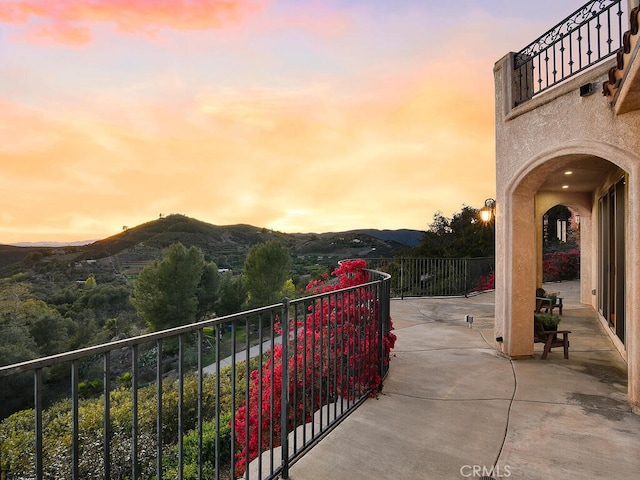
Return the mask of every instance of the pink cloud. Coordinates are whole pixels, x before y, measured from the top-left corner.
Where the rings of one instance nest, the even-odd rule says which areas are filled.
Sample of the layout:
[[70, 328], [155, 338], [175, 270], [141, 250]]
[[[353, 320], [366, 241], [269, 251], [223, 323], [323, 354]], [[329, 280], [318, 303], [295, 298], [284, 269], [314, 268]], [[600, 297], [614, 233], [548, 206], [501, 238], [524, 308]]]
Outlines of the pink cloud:
[[0, 3], [0, 23], [26, 25], [25, 38], [31, 42], [48, 42], [75, 45], [87, 43], [92, 39], [90, 24], [105, 24], [114, 26], [118, 30], [136, 34], [152, 35], [160, 29], [187, 30], [201, 30], [209, 28], [223, 28], [231, 24], [237, 24], [261, 9], [263, 5], [263, 0], [100, 0], [89, 1], [68, 0], [17, 0]]
[[91, 41], [91, 35], [88, 28], [77, 26], [62, 22], [57, 22], [52, 24], [38, 24], [28, 29], [23, 38], [29, 42], [37, 44], [42, 43], [57, 43], [76, 46], [83, 45]]

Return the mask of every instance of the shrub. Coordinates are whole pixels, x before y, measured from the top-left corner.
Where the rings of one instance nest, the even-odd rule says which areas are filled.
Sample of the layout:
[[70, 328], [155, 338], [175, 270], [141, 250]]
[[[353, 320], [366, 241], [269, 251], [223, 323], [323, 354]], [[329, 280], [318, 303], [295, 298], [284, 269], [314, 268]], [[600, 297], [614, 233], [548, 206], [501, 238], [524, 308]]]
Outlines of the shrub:
[[[578, 249], [574, 249], [567, 251], [557, 251], [545, 253], [543, 259], [543, 282], [551, 282], [565, 280], [571, 280], [579, 278], [580, 272], [580, 253]], [[492, 272], [480, 278], [479, 282], [469, 291], [483, 291], [490, 290], [495, 288], [495, 272]]]
[[481, 277], [476, 285], [470, 291], [474, 292], [476, 291], [480, 292], [495, 289], [495, 271]]
[[568, 251], [560, 251], [545, 253], [543, 261], [543, 281], [548, 282], [574, 279], [579, 278], [580, 264], [580, 252], [576, 248]]
[[[34, 410], [30, 409], [18, 412], [0, 422], [0, 438], [3, 438], [0, 455], [0, 471], [7, 474], [7, 478], [34, 478], [35, 437], [34, 430]], [[46, 478], [71, 478], [71, 401], [67, 399], [55, 404], [43, 411], [43, 465]], [[79, 474], [83, 480], [102, 479], [104, 470], [103, 455], [103, 396], [96, 398], [81, 400], [79, 406]], [[110, 441], [111, 455], [110, 459], [111, 479], [129, 479], [131, 474], [132, 416], [132, 397], [130, 388], [121, 387], [110, 392], [111, 437]], [[157, 433], [156, 422], [156, 385], [152, 384], [138, 389], [138, 462], [142, 478], [153, 478], [155, 473]], [[177, 443], [178, 385], [176, 380], [165, 379], [163, 383], [162, 418], [163, 451], [170, 455]], [[198, 382], [196, 374], [189, 374], [184, 378], [183, 403], [183, 430], [189, 432], [185, 436], [185, 445], [192, 445], [194, 434], [197, 449], [197, 414]], [[221, 430], [220, 448], [231, 462], [229, 427], [231, 407], [231, 381], [230, 366], [220, 370], [220, 388]], [[215, 375], [206, 375], [203, 380], [203, 419], [215, 419]], [[245, 398], [246, 366], [238, 362], [236, 378], [236, 405]], [[205, 445], [215, 445], [215, 420], [208, 420], [203, 423]], [[213, 465], [209, 447], [206, 460]], [[192, 454], [192, 449], [186, 461], [194, 463]], [[257, 360], [250, 366], [255, 369]], [[166, 468], [171, 468], [170, 462]]]
[[[227, 412], [219, 418], [219, 438], [217, 434], [215, 420], [203, 422], [202, 429], [202, 460], [201, 465], [203, 478], [211, 478], [215, 477], [216, 457], [216, 441], [218, 441], [219, 457], [222, 466], [228, 466], [231, 459], [231, 413]], [[183, 437], [183, 479], [188, 480], [196, 480], [198, 476], [198, 459], [199, 433], [197, 429], [192, 429]], [[164, 464], [165, 478], [178, 478], [178, 449], [177, 444], [172, 446], [164, 458]]]

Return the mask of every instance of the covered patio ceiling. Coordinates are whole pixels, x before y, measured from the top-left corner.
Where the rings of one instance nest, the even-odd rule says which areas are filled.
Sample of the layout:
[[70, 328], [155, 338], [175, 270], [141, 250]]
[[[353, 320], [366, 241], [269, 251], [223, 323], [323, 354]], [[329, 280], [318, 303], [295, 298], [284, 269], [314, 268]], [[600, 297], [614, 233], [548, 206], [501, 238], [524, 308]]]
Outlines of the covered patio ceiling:
[[601, 158], [590, 156], [573, 156], [570, 158], [559, 159], [546, 165], [548, 170], [546, 179], [539, 188], [539, 192], [553, 192], [590, 193], [596, 190], [603, 182], [607, 178], [617, 171], [618, 167], [612, 163]]

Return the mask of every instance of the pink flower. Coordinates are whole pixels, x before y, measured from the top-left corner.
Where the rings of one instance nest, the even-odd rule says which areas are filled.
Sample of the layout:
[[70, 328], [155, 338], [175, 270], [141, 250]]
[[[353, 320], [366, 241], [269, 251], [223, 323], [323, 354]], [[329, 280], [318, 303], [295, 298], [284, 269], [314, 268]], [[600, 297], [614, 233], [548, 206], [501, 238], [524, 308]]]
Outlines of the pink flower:
[[[389, 332], [381, 338], [384, 357], [380, 359], [380, 337], [377, 325], [365, 324], [366, 319], [377, 318], [378, 302], [369, 290], [357, 288], [346, 293], [320, 299], [310, 306], [305, 322], [293, 320], [287, 329], [290, 335], [296, 335], [297, 348], [286, 363], [292, 380], [289, 385], [289, 398], [298, 402], [291, 408], [287, 421], [289, 430], [312, 420], [314, 412], [330, 401], [327, 393], [330, 388], [333, 396], [343, 396], [352, 400], [369, 390], [374, 396], [381, 387], [379, 363], [388, 364], [390, 351], [395, 345], [396, 336]], [[260, 371], [251, 371], [249, 393], [237, 411], [235, 419], [236, 443], [239, 449], [235, 454], [237, 476], [244, 475], [247, 458], [250, 462], [270, 447], [270, 439], [273, 433], [273, 447], [281, 444], [282, 346], [277, 345]], [[338, 278], [332, 281], [325, 273], [321, 279], [310, 282], [307, 288], [308, 293], [326, 293], [345, 288], [354, 287], [370, 281], [364, 259], [344, 262], [331, 273]], [[262, 431], [263, 446], [258, 444], [259, 431]], [[249, 423], [249, 439], [245, 438], [247, 422]], [[298, 378], [293, 377], [293, 371], [298, 371]], [[271, 376], [273, 376], [273, 391], [271, 391]], [[258, 411], [262, 420], [260, 425]]]

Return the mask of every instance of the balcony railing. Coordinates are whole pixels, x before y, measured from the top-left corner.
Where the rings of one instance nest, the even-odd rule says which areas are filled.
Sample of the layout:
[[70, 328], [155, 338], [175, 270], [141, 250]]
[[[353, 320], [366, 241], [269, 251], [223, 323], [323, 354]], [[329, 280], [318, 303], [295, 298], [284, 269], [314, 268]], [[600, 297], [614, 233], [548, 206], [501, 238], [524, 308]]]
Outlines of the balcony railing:
[[435, 258], [402, 257], [393, 259], [367, 259], [368, 265], [381, 271], [391, 274], [391, 297], [438, 297], [465, 296], [474, 291], [480, 291], [493, 288], [493, 278], [496, 260], [492, 257], [476, 258]]
[[591, 0], [516, 54], [514, 58], [514, 103], [517, 105], [598, 63], [615, 54], [622, 45], [623, 34], [627, 27], [628, 21], [623, 9], [627, 4], [627, 0]]
[[390, 328], [390, 275], [370, 270], [370, 282], [232, 315], [0, 368], [0, 385], [4, 389], [19, 385], [31, 391], [32, 404], [0, 422], [0, 479], [39, 479], [52, 478], [90, 479], [189, 478], [287, 478], [289, 466], [378, 388], [388, 369]]

